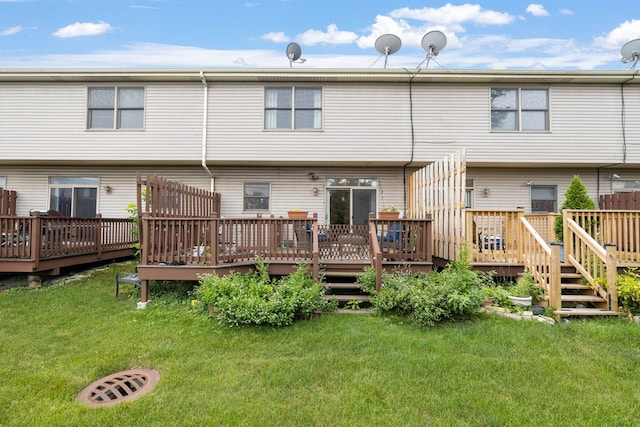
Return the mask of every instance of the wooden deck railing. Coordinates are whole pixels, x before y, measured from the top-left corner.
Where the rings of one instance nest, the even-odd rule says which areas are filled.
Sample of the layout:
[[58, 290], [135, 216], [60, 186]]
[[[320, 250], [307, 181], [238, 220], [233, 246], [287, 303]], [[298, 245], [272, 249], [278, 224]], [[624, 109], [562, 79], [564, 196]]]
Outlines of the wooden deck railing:
[[522, 239], [522, 228], [519, 221], [524, 215], [524, 210], [484, 210], [468, 209], [466, 213], [466, 241], [470, 246], [471, 262], [476, 263], [521, 263], [521, 252], [518, 244]]
[[[578, 272], [585, 278], [598, 294], [607, 300], [610, 310], [617, 310], [618, 306], [617, 299], [617, 269], [616, 250], [614, 245], [601, 246], [579, 223], [568, 216], [565, 210], [564, 221], [564, 242], [565, 260], [575, 267]], [[587, 229], [593, 229], [594, 224], [583, 223]], [[602, 287], [598, 279], [606, 280], [606, 287]]]
[[549, 245], [545, 239], [540, 235], [534, 226], [527, 217], [521, 217], [520, 220], [523, 227], [521, 246], [524, 268], [530, 272], [535, 280], [544, 290], [549, 299], [548, 300], [549, 306], [561, 309], [561, 272], [560, 268], [561, 264], [559, 246], [555, 245]]
[[91, 218], [41, 217], [39, 212], [34, 212], [33, 216], [28, 217], [6, 216], [0, 216], [0, 228], [1, 236], [0, 259], [20, 259], [33, 260], [36, 264], [41, 260], [46, 259], [94, 254], [132, 248], [137, 240], [133, 231], [134, 223], [130, 219], [122, 218]]

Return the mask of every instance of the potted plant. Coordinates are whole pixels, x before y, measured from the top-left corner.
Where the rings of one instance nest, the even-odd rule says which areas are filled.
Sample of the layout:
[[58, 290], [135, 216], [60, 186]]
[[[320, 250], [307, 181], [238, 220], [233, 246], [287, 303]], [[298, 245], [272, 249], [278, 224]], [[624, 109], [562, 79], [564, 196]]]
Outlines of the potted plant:
[[378, 213], [378, 218], [381, 219], [397, 219], [399, 216], [399, 211], [393, 206], [395, 205], [391, 205], [391, 207], [385, 207], [380, 211]]
[[291, 219], [306, 219], [308, 216], [308, 211], [304, 211], [297, 207], [292, 209], [288, 210], [288, 218]]
[[538, 302], [543, 298], [544, 290], [538, 286], [530, 272], [525, 271], [523, 275], [517, 280], [515, 284], [508, 289], [508, 297], [514, 306], [528, 307]]

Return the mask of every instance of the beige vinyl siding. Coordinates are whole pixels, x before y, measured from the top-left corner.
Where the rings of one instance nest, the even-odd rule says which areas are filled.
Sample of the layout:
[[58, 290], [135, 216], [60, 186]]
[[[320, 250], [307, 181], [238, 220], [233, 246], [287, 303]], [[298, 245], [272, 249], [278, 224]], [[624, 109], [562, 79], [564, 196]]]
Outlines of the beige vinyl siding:
[[[606, 168], [602, 169], [592, 168], [586, 169], [580, 168], [485, 168], [469, 167], [467, 171], [467, 179], [474, 179], [474, 201], [473, 208], [482, 209], [514, 209], [518, 207], [524, 207], [526, 212], [531, 212], [530, 195], [530, 187], [526, 185], [528, 181], [533, 181], [533, 185], [548, 186], [557, 186], [557, 206], [559, 210], [564, 201], [566, 191], [574, 175], [579, 175], [586, 187], [589, 195], [597, 205], [599, 194], [611, 194], [611, 183], [609, 178], [613, 172], [628, 180], [640, 180], [640, 169], [626, 169]], [[483, 194], [484, 189], [489, 189], [486, 198]]]
[[[377, 178], [384, 192], [384, 202], [388, 207], [392, 204], [400, 209], [403, 205], [403, 182], [401, 169], [379, 168], [330, 168], [312, 169], [305, 168], [233, 167], [215, 168], [215, 190], [221, 194], [221, 215], [228, 217], [253, 217], [257, 213], [243, 213], [243, 184], [249, 182], [264, 182], [270, 184], [270, 210], [262, 215], [286, 216], [287, 210], [297, 207], [310, 212], [318, 212], [320, 222], [325, 222], [325, 178]], [[105, 167], [78, 167], [71, 169], [64, 167], [0, 167], [0, 176], [7, 176], [7, 188], [18, 191], [17, 211], [21, 215], [27, 215], [30, 209], [47, 210], [48, 208], [48, 177], [53, 176], [76, 177], [98, 177], [100, 181], [97, 211], [105, 217], [127, 217], [126, 207], [130, 203], [136, 201], [136, 171], [140, 171], [144, 176], [148, 173], [160, 175], [169, 179], [207, 190], [210, 189], [211, 182], [209, 177], [201, 167], [182, 167], [178, 168], [158, 167], [139, 169], [132, 167], [109, 168]], [[308, 178], [309, 171], [318, 175], [318, 179], [313, 181]], [[104, 191], [107, 184], [113, 189], [109, 195]], [[313, 187], [318, 188], [318, 196], [313, 195]], [[381, 197], [378, 190], [378, 205], [382, 206]]]
[[[559, 165], [576, 164], [604, 165], [622, 162], [623, 143], [621, 123], [621, 99], [619, 86], [590, 86], [578, 85], [549, 87], [550, 113], [550, 132], [491, 132], [490, 127], [490, 87], [467, 85], [421, 85], [414, 88], [414, 116], [416, 140], [416, 161], [430, 161], [447, 155], [458, 148], [466, 147], [467, 164], [505, 166], [524, 163], [536, 165], [555, 164]], [[638, 117], [640, 113], [638, 102], [627, 101], [628, 116], [627, 126], [631, 126], [627, 135], [628, 141], [638, 137], [637, 125], [632, 124], [631, 117]], [[628, 159], [638, 162], [637, 151], [628, 150]], [[544, 86], [516, 85], [527, 88]], [[627, 91], [638, 93], [635, 87]]]
[[2, 160], [64, 162], [84, 161], [97, 162], [141, 162], [166, 161], [199, 163], [201, 155], [202, 131], [203, 90], [201, 85], [190, 84], [186, 85], [145, 84], [145, 129], [87, 130], [87, 88], [104, 85], [76, 83], [71, 84], [44, 84], [0, 85], [0, 141], [2, 145]]
[[[406, 86], [340, 85], [324, 85], [306, 86], [323, 88], [323, 128], [319, 130], [264, 130], [264, 85], [214, 85], [210, 87], [208, 146], [207, 161], [211, 164], [244, 164], [249, 163], [276, 164], [292, 163], [359, 164], [403, 164], [409, 162], [411, 144], [408, 109], [408, 90]], [[292, 84], [284, 84], [279, 86], [288, 87]]]
[[[270, 183], [270, 210], [262, 215], [286, 216], [287, 211], [294, 208], [318, 213], [319, 221], [323, 224], [326, 220], [326, 194], [325, 179], [329, 177], [334, 178], [377, 178], [384, 192], [384, 201], [387, 206], [393, 205], [401, 209], [403, 205], [403, 184], [402, 173], [400, 169], [380, 168], [319, 168], [273, 167], [223, 167], [215, 169], [216, 181], [216, 190], [222, 194], [222, 216], [254, 216], [256, 213], [242, 213], [243, 203], [243, 183]], [[319, 177], [314, 182], [308, 178], [308, 172], [313, 172]], [[378, 191], [378, 206], [383, 206], [379, 190]], [[313, 187], [318, 188], [318, 196], [313, 196]]]

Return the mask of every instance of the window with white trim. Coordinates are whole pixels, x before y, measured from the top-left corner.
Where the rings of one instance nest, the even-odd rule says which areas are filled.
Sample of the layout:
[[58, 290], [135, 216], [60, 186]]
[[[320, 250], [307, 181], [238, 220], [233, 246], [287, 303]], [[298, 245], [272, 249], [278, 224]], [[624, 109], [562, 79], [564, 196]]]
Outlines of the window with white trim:
[[474, 188], [474, 180], [472, 179], [466, 179], [465, 201], [465, 207], [468, 208], [473, 208]]
[[535, 186], [531, 186], [531, 212], [538, 213], [557, 212], [557, 186]]
[[62, 216], [92, 218], [96, 216], [97, 210], [97, 198], [99, 182], [99, 178], [85, 177], [49, 177], [49, 209], [60, 212]]
[[[612, 193], [620, 193], [640, 191], [640, 181], [630, 180], [611, 180]], [[1, 187], [1, 181], [0, 184]]]
[[142, 129], [144, 125], [144, 87], [90, 87], [88, 90], [88, 110], [87, 125], [89, 129]]
[[319, 88], [297, 87], [273, 87], [265, 89], [265, 112], [264, 123], [265, 129], [279, 129], [298, 130], [321, 129], [322, 125], [322, 90]]
[[254, 212], [257, 211], [262, 212], [269, 211], [270, 193], [270, 183], [245, 183], [243, 190], [243, 211], [250, 211]]
[[528, 89], [520, 88], [516, 89], [504, 88], [491, 88], [491, 131], [549, 131], [549, 114], [548, 89]]
[[0, 176], [0, 190], [4, 190], [6, 186], [6, 177]]

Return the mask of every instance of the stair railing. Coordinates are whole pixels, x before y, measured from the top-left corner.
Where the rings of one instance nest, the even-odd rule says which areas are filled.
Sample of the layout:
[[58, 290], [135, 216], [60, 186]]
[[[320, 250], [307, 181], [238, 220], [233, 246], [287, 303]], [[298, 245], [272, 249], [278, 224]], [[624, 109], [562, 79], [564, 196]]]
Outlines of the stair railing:
[[[617, 289], [617, 258], [615, 245], [607, 245], [606, 248], [601, 245], [574, 220], [570, 216], [570, 212], [564, 211], [564, 236], [565, 258], [588, 282], [593, 288], [595, 293], [606, 299], [610, 310], [617, 310], [618, 306]], [[605, 279], [606, 289], [601, 286], [601, 279]]]
[[550, 307], [561, 308], [561, 290], [560, 251], [558, 246], [551, 246], [544, 240], [529, 221], [522, 215], [520, 219], [523, 230], [522, 235], [522, 259], [525, 267], [532, 275], [537, 284], [543, 288], [548, 297], [548, 303]]
[[370, 246], [371, 262], [372, 266], [375, 270], [376, 274], [376, 292], [379, 292], [381, 290], [382, 278], [382, 254], [378, 240], [377, 229], [376, 223], [372, 220], [374, 219], [373, 214], [370, 214], [369, 227]]

